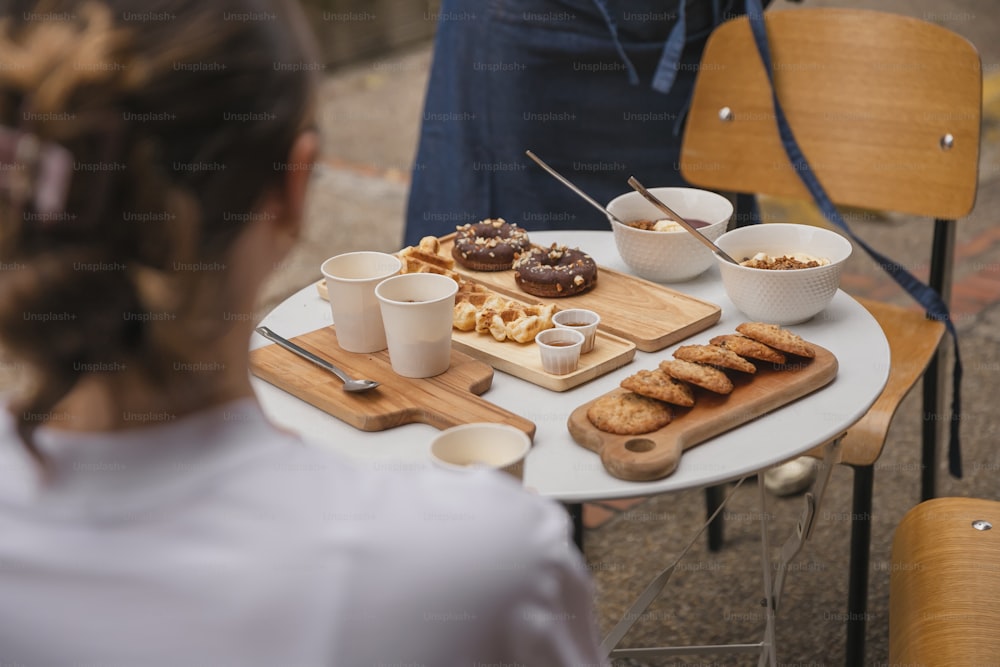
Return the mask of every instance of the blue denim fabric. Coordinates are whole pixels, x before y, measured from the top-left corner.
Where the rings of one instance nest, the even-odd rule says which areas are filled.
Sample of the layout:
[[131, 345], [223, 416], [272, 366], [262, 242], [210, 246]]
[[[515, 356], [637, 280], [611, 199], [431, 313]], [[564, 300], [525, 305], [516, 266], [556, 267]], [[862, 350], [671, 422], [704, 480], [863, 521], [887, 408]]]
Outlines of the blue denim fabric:
[[[626, 181], [632, 174], [649, 186], [684, 185], [677, 168], [681, 122], [688, 103], [703, 43], [714, 26], [743, 7], [743, 0], [688, 0], [682, 13], [678, 0], [443, 0], [407, 214], [405, 242], [412, 245], [422, 236], [447, 234], [459, 225], [489, 217], [502, 217], [527, 229], [604, 229], [609, 225], [604, 217], [524, 156], [529, 148], [602, 203], [629, 190]], [[676, 63], [670, 57], [678, 44], [667, 45], [672, 32], [683, 36], [684, 46]], [[666, 74], [673, 75], [666, 94], [654, 89], [654, 79], [662, 90]], [[681, 12], [686, 20], [678, 27]]]

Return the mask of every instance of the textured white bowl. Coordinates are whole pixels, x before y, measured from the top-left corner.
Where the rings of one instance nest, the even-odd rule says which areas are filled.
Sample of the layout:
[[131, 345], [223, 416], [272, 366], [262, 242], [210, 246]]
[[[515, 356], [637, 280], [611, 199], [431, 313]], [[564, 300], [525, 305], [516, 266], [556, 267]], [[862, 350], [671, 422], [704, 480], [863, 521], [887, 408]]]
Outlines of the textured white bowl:
[[[695, 278], [711, 266], [714, 253], [683, 229], [669, 232], [640, 230], [611, 220], [617, 249], [624, 262], [640, 277], [655, 282], [679, 282]], [[728, 199], [714, 192], [692, 188], [672, 187], [648, 188], [651, 193], [682, 217], [707, 222], [709, 226], [698, 228], [702, 234], [713, 241], [726, 231], [726, 227], [733, 213], [733, 205]], [[629, 192], [613, 199], [605, 208], [624, 222], [666, 219], [666, 215], [637, 192]]]
[[803, 253], [828, 259], [831, 264], [812, 268], [788, 270], [775, 270], [751, 268], [732, 264], [716, 256], [725, 290], [736, 307], [752, 320], [784, 325], [804, 322], [820, 312], [827, 306], [839, 287], [843, 265], [852, 252], [852, 245], [846, 238], [831, 230], [800, 224], [768, 223], [747, 226], [729, 231], [719, 237], [716, 242], [721, 249], [740, 262], [761, 252], [774, 256], [795, 253]]

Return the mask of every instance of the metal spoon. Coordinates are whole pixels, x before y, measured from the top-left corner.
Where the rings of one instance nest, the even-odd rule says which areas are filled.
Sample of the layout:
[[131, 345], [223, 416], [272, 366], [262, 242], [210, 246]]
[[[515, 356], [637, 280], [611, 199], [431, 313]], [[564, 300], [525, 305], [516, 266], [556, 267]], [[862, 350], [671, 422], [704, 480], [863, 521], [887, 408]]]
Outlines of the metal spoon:
[[633, 176], [628, 179], [629, 185], [643, 196], [651, 203], [665, 213], [687, 231], [708, 247], [716, 254], [723, 259], [734, 264], [740, 264], [709, 239], [702, 234], [688, 222], [672, 210], [665, 204], [652, 194], [640, 183]]
[[377, 387], [379, 382], [366, 379], [354, 379], [343, 370], [286, 339], [266, 327], [261, 326], [256, 328], [256, 332], [280, 346], [334, 374], [344, 382], [343, 390], [349, 392], [363, 392]]
[[533, 160], [554, 177], [589, 203], [613, 220], [621, 224], [626, 224], [603, 206], [584, 192], [570, 181], [560, 174], [531, 151], [526, 149], [526, 155]]

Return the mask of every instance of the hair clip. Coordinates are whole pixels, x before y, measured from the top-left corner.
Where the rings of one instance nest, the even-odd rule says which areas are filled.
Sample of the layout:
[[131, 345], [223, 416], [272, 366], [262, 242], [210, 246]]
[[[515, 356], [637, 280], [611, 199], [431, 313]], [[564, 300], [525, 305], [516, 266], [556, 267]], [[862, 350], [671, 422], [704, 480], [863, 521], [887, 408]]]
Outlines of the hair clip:
[[72, 154], [64, 147], [53, 142], [42, 142], [32, 133], [0, 126], [0, 192], [6, 192], [15, 206], [22, 207], [30, 201], [35, 212], [43, 216], [43, 220], [64, 212], [73, 166]]

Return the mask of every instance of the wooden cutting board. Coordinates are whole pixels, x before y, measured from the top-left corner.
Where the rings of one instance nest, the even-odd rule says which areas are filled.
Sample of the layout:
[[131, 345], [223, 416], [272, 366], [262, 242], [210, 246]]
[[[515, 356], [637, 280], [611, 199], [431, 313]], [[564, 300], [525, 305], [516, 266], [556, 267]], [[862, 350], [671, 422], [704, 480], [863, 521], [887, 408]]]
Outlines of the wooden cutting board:
[[[759, 362], [757, 373], [753, 375], [735, 372], [728, 373], [735, 386], [731, 394], [724, 396], [695, 387], [696, 402], [692, 408], [674, 408], [674, 418], [671, 423], [655, 431], [639, 435], [618, 435], [600, 431], [588, 419], [587, 410], [598, 398], [581, 406], [572, 412], [568, 420], [569, 431], [577, 443], [599, 454], [603, 464], [610, 474], [618, 478], [633, 481], [647, 481], [669, 476], [678, 467], [682, 452], [715, 436], [785, 405], [828, 384], [835, 378], [838, 368], [837, 359], [827, 349], [814, 345], [816, 356], [813, 360], [798, 360], [782, 366]], [[621, 388], [608, 393], [624, 393]]]
[[498, 422], [512, 425], [534, 438], [535, 424], [478, 396], [491, 388], [494, 370], [491, 366], [456, 349], [452, 349], [451, 366], [445, 373], [431, 378], [418, 379], [401, 377], [392, 371], [387, 351], [365, 354], [345, 352], [338, 346], [335, 329], [331, 326], [293, 338], [293, 342], [342, 368], [356, 377], [373, 379], [382, 383], [375, 390], [359, 393], [343, 392], [340, 380], [328, 372], [276, 345], [270, 345], [250, 351], [250, 366], [252, 374], [363, 431], [379, 431], [410, 423], [424, 423], [442, 429], [461, 424], [477, 422]]
[[[587, 292], [570, 297], [553, 299], [540, 299], [527, 294], [516, 285], [512, 271], [485, 272], [468, 270], [456, 264], [455, 270], [475, 282], [516, 299], [556, 304], [560, 308], [587, 308], [599, 313], [601, 317], [600, 329], [633, 342], [639, 350], [647, 352], [657, 351], [678, 342], [715, 324], [721, 318], [721, 308], [717, 305], [691, 297], [658, 284], [603, 267], [599, 267], [597, 285]], [[454, 233], [441, 238], [441, 254], [450, 256], [453, 245]]]

